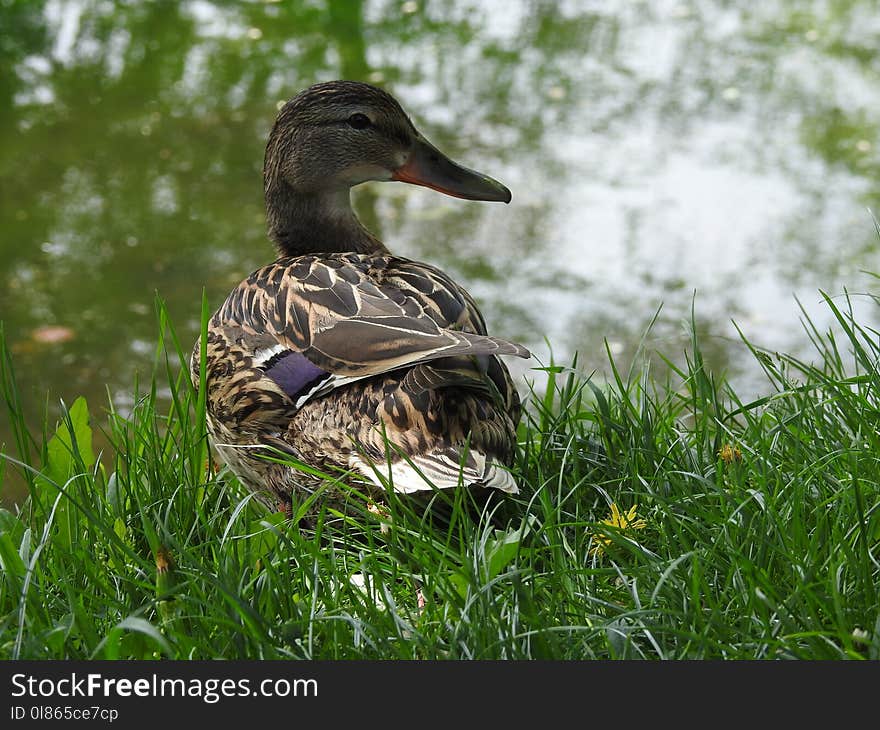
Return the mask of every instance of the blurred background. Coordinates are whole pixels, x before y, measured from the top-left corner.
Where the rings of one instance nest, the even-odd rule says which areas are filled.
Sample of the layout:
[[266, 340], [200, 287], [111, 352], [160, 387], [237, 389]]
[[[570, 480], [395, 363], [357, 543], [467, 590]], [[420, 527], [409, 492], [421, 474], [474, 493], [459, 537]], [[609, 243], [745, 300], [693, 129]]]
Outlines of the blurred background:
[[[810, 343], [800, 327], [797, 299], [819, 324], [830, 325], [817, 292], [870, 291], [880, 248], [869, 209], [880, 209], [880, 14], [875, 0], [726, 0], [573, 1], [511, 0], [184, 1], [0, 0], [0, 313], [27, 408], [38, 425], [40, 410], [85, 394], [95, 415], [110, 396], [121, 410], [130, 406], [135, 379], [149, 380], [158, 335], [153, 296], [163, 296], [186, 345], [197, 336], [202, 287], [213, 310], [246, 274], [275, 257], [264, 224], [261, 173], [264, 142], [279, 104], [314, 82], [339, 78], [366, 80], [394, 92], [425, 135], [451, 156], [504, 182], [514, 192], [511, 205], [469, 203], [400, 183], [360, 186], [355, 197], [360, 217], [397, 254], [438, 264], [469, 289], [483, 308], [491, 332], [532, 346], [541, 361], [568, 361], [575, 351], [585, 372], [608, 370], [603, 341], [625, 368], [656, 311], [662, 309], [646, 344], [673, 359], [682, 357], [692, 303], [710, 366], [729, 375], [744, 397], [761, 389], [760, 371], [737, 336], [732, 320], [758, 345], [806, 356]], [[0, 443], [10, 444], [7, 427], [0, 417]]]

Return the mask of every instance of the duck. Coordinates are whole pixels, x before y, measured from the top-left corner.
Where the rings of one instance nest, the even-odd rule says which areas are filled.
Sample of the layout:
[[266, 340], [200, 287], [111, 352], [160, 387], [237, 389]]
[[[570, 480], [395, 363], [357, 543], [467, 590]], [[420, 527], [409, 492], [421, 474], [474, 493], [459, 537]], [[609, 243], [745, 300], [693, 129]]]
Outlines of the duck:
[[424, 187], [461, 199], [510, 203], [511, 191], [495, 179], [456, 163], [421, 135], [398, 101], [385, 90], [359, 81], [339, 80], [311, 85], [281, 106], [267, 140], [263, 169], [267, 232], [277, 251], [277, 260], [247, 275], [209, 319], [205, 335], [195, 343], [191, 360], [192, 382], [199, 389], [203, 354], [207, 428], [217, 455], [261, 503], [288, 513], [306, 503], [338, 505], [350, 498], [352, 485], [373, 505], [389, 495], [422, 495], [459, 489], [482, 495], [515, 495], [520, 487], [511, 471], [516, 451], [516, 432], [522, 406], [503, 356], [531, 357], [525, 346], [488, 334], [483, 315], [467, 290], [435, 265], [394, 255], [357, 217], [351, 205], [351, 188], [370, 181], [396, 181]]

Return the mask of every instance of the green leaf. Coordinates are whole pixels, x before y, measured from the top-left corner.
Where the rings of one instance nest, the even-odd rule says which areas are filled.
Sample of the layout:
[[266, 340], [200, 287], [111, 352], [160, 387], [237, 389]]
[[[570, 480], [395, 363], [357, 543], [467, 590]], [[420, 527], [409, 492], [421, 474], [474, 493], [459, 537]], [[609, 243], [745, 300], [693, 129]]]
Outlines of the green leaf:
[[0, 532], [0, 569], [6, 574], [14, 579], [17, 587], [19, 580], [23, 578], [26, 572], [26, 566], [22, 560], [9, 532]]
[[[124, 543], [128, 544], [128, 529], [126, 524], [122, 517], [116, 517], [113, 523], [113, 530], [117, 537]], [[121, 562], [115, 554], [116, 550], [110, 550], [106, 556], [107, 562], [111, 569], [115, 571], [119, 571], [123, 570], [124, 558]]]
[[[96, 461], [92, 445], [92, 433], [87, 403], [84, 397], [78, 397], [64, 415], [55, 433], [46, 446], [46, 460], [42, 470], [43, 477], [36, 480], [37, 487], [46, 498], [47, 505], [56, 499], [58, 490], [65, 487], [72, 476], [89, 471]], [[64, 548], [69, 549], [72, 543], [70, 519], [72, 515], [68, 509], [69, 500], [65, 495], [57, 507], [55, 516], [56, 532], [56, 539]]]
[[24, 531], [25, 525], [21, 519], [8, 510], [0, 508], [0, 532], [8, 532], [14, 542], [19, 540]]
[[[173, 656], [174, 652], [166, 639], [154, 625], [145, 619], [131, 615], [119, 623], [108, 633], [106, 648], [107, 658], [118, 658], [118, 656], [128, 656], [127, 652], [120, 652], [124, 639], [123, 632], [132, 632], [136, 635], [141, 635], [151, 640], [167, 655]], [[142, 652], [142, 658], [147, 658], [153, 653], [145, 648]]]
[[31, 529], [27, 528], [21, 537], [18, 553], [22, 562], [26, 565], [30, 562], [32, 546], [31, 535]]
[[92, 446], [92, 431], [90, 425], [90, 418], [86, 399], [81, 396], [76, 399], [59, 425], [55, 435], [48, 444], [49, 463], [51, 470], [50, 477], [64, 481], [72, 475], [74, 466], [83, 466], [87, 469], [91, 468], [96, 461]]
[[278, 512], [252, 522], [250, 526], [251, 534], [245, 538], [248, 560], [252, 566], [259, 560], [266, 558], [278, 543], [279, 535], [279, 528], [287, 519], [284, 513]]
[[88, 469], [96, 463], [92, 445], [92, 432], [89, 422], [89, 413], [85, 398], [79, 396], [61, 420], [53, 437], [48, 441], [46, 463], [42, 471], [47, 478], [58, 485], [63, 485], [77, 471], [77, 467]]
[[127, 532], [127, 528], [125, 522], [121, 517], [117, 517], [114, 521], [114, 525], [113, 529], [116, 534], [122, 541], [126, 541]]
[[64, 650], [65, 644], [71, 635], [74, 627], [74, 617], [73, 613], [66, 613], [55, 623], [51, 630], [45, 633], [42, 638], [53, 656], [60, 658], [64, 656]]
[[455, 571], [448, 576], [455, 589], [462, 599], [466, 598], [470, 582], [466, 576], [460, 571]]
[[491, 580], [502, 572], [517, 556], [521, 552], [520, 545], [523, 538], [528, 535], [531, 530], [531, 522], [521, 527], [511, 528], [505, 531], [495, 530], [494, 537], [487, 540], [484, 552], [484, 557], [487, 573], [487, 579]]
[[[517, 556], [527, 552], [526, 548], [521, 548], [521, 542], [530, 532], [534, 519], [530, 519], [527, 523], [519, 527], [502, 530], [495, 530], [493, 537], [486, 540], [483, 552], [483, 564], [485, 568], [485, 578], [486, 582], [493, 580], [511, 563], [515, 560]], [[456, 591], [462, 598], [466, 598], [471, 581], [463, 568], [450, 573], [449, 578]]]
[[106, 491], [108, 505], [114, 513], [119, 514], [123, 513], [124, 503], [124, 495], [120, 487], [118, 474], [115, 470], [108, 479]]

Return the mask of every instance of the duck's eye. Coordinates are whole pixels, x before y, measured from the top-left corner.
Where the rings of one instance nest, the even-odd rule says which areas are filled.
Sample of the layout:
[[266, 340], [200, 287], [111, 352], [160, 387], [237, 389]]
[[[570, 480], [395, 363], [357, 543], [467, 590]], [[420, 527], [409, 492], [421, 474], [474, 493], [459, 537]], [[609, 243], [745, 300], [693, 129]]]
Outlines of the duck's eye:
[[370, 126], [371, 124], [369, 117], [362, 113], [353, 113], [348, 119], [348, 124], [355, 129], [364, 129]]

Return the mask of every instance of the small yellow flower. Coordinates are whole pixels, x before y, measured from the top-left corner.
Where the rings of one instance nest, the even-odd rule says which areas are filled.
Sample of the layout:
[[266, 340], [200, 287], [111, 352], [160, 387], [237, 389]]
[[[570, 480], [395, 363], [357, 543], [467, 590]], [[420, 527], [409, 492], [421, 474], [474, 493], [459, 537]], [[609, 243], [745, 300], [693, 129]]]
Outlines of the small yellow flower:
[[742, 452], [737, 446], [725, 443], [718, 452], [718, 456], [723, 460], [725, 464], [729, 464], [735, 461], [742, 461]]
[[[641, 530], [647, 528], [647, 521], [637, 516], [638, 503], [634, 505], [625, 513], [621, 513], [616, 503], [612, 502], [611, 507], [611, 514], [608, 519], [601, 520], [600, 524], [608, 525], [623, 533], [635, 530]], [[591, 555], [601, 555], [612, 542], [612, 538], [600, 529], [593, 533], [594, 546], [590, 550]]]

